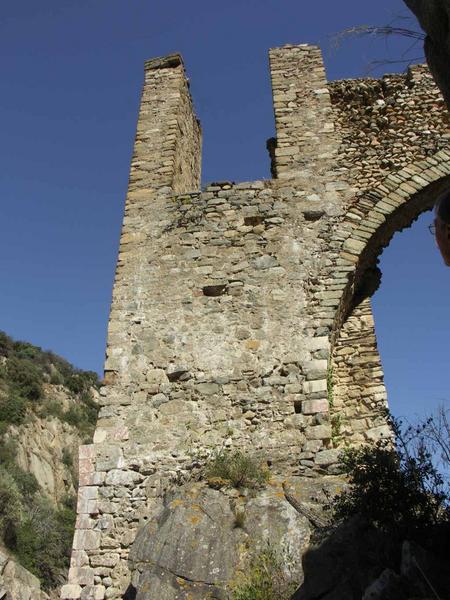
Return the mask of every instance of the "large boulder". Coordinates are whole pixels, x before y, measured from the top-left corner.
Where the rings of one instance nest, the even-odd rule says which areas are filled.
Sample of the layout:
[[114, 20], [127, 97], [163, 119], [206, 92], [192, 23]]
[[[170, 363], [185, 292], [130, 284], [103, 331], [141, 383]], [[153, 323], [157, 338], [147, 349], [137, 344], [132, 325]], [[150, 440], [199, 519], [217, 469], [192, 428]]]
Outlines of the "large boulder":
[[[206, 598], [227, 599], [229, 587], [239, 572], [243, 572], [248, 566], [250, 559], [271, 548], [278, 556], [285, 569], [285, 577], [300, 584], [303, 578], [302, 569], [302, 557], [308, 546], [311, 532], [314, 526], [306, 514], [310, 514], [307, 507], [322, 493], [323, 479], [320, 485], [314, 481], [297, 479], [290, 482], [288, 500], [282, 482], [273, 482], [264, 489], [251, 493], [241, 493], [233, 489], [213, 489], [204, 483], [189, 484], [181, 488], [167, 500], [159, 515], [139, 531], [130, 553], [130, 567], [133, 572], [131, 589], [137, 600], [202, 600]], [[296, 509], [291, 502], [294, 495], [298, 502]], [[297, 509], [303, 506], [307, 509], [304, 514]]]

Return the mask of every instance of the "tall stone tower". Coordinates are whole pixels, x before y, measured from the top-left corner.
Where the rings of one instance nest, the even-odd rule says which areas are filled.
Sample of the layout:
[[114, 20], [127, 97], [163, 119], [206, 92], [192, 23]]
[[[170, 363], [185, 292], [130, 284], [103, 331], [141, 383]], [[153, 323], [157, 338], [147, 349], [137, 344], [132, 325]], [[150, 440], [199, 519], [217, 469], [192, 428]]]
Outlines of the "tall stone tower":
[[[128, 561], [130, 548], [142, 526], [158, 541], [151, 555], [145, 598], [205, 598], [207, 593], [194, 585], [219, 586], [229, 577], [207, 561], [220, 557], [220, 548], [200, 550], [184, 530], [176, 542], [162, 532], [164, 515], [185, 501], [168, 505], [166, 499], [188, 484], [215, 451], [229, 447], [254, 455], [270, 467], [275, 489], [282, 478], [325, 478], [334, 473], [340, 444], [370, 441], [388, 433], [384, 416], [386, 396], [369, 300], [380, 281], [376, 258], [394, 234], [431, 206], [435, 197], [449, 183], [449, 134], [441, 98], [424, 66], [413, 67], [406, 75], [387, 76], [380, 80], [326, 81], [320, 49], [307, 45], [287, 46], [269, 51], [277, 138], [269, 143], [274, 179], [247, 183], [217, 182], [200, 191], [201, 129], [194, 113], [181, 56], [175, 55], [147, 61], [110, 316], [102, 405], [93, 444], [80, 448], [80, 481], [77, 522], [69, 580], [62, 592], [62, 599], [116, 599], [141, 593], [131, 579]], [[187, 553], [203, 555], [201, 580], [168, 568], [167, 546], [176, 545], [179, 566]], [[279, 512], [291, 520], [288, 507]]]

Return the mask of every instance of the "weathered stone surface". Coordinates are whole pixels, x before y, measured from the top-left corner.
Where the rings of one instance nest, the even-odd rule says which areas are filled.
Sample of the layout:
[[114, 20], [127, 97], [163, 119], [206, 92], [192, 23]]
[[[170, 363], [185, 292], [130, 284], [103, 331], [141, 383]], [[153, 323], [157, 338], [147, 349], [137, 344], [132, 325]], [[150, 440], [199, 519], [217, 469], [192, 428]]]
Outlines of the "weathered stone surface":
[[11, 557], [0, 550], [0, 598], [7, 600], [47, 600], [48, 596], [41, 589], [40, 583], [37, 577], [36, 577], [20, 565]]
[[136, 482], [141, 480], [140, 474], [133, 471], [128, 470], [124, 471], [114, 469], [109, 471], [106, 477], [106, 485], [129, 486], [133, 486]]
[[[44, 492], [54, 503], [61, 502], [64, 497], [74, 495], [76, 490], [69, 466], [63, 461], [63, 452], [69, 452], [75, 464], [77, 459], [77, 449], [82, 441], [80, 434], [76, 427], [70, 425], [54, 417], [44, 418], [34, 416], [22, 424], [10, 426], [8, 435], [16, 440], [16, 459], [18, 464], [23, 470], [32, 474], [36, 479], [40, 487]], [[68, 410], [76, 405], [76, 401], [64, 387], [46, 384], [44, 388], [45, 398], [57, 403], [64, 410]]]
[[[137, 600], [149, 600], [155, 598], [156, 591], [167, 600], [187, 598], [202, 600], [210, 594], [217, 598], [227, 598], [226, 588], [240, 568], [244, 568], [250, 554], [256, 554], [271, 545], [278, 548], [290, 566], [292, 578], [301, 582], [301, 557], [309, 541], [310, 527], [305, 517], [301, 515], [287, 502], [279, 485], [256, 493], [255, 498], [233, 497], [221, 491], [196, 484], [184, 488], [178, 491], [154, 520], [139, 531], [130, 553], [130, 560], [133, 570], [133, 584], [137, 591]], [[244, 514], [243, 527], [236, 527], [236, 511]]]
[[322, 450], [318, 452], [315, 458], [316, 464], [320, 466], [326, 466], [338, 463], [338, 460], [340, 451], [336, 449], [330, 449], [328, 450]]

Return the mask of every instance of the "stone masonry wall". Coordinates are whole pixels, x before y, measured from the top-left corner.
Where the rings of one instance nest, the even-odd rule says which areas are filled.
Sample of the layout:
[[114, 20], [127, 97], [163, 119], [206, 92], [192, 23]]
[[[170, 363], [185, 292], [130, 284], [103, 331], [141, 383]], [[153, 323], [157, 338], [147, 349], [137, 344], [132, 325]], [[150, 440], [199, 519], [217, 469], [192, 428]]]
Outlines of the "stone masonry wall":
[[[77, 523], [69, 581], [62, 591], [62, 599], [121, 599], [129, 582], [127, 557], [139, 526], [152, 519], [161, 506], [165, 491], [188, 479], [220, 448], [240, 448], [264, 459], [275, 475], [318, 475], [335, 471], [338, 452], [335, 426], [340, 414], [342, 436], [354, 442], [386, 432], [381, 416], [385, 394], [368, 299], [378, 284], [372, 282], [376, 257], [391, 235], [429, 207], [433, 192], [447, 185], [450, 168], [447, 121], [428, 102], [440, 103], [426, 72], [420, 69], [405, 77], [395, 75], [392, 94], [376, 82], [336, 82], [329, 93], [319, 49], [308, 46], [290, 46], [270, 51], [277, 138], [273, 151], [273, 170], [278, 179], [238, 184], [223, 182], [199, 191], [201, 131], [193, 112], [181, 58], [177, 55], [147, 62], [110, 316], [102, 405], [93, 445], [80, 448], [80, 482]], [[386, 127], [363, 137], [378, 117], [379, 94], [386, 104]], [[330, 363], [333, 367], [333, 421], [330, 417], [329, 397]], [[431, 134], [410, 135], [412, 118]], [[402, 139], [403, 153], [398, 152], [395, 139]], [[364, 85], [370, 90], [361, 102]]]
[[373, 316], [369, 298], [356, 307], [341, 329], [335, 345], [331, 365], [331, 419], [334, 446], [354, 444], [376, 440], [389, 434], [383, 413], [387, 406], [387, 397], [383, 379], [383, 373], [380, 356], [377, 349]]
[[330, 82], [330, 92], [336, 130], [342, 138], [342, 143], [339, 153], [341, 164], [346, 168], [351, 167], [352, 176], [358, 180], [358, 194], [353, 198], [353, 202], [358, 202], [359, 197], [382, 181], [386, 176], [418, 160], [431, 156], [443, 148], [448, 147], [450, 135], [449, 118], [443, 99], [428, 70], [422, 65], [416, 65], [409, 70], [406, 75], [387, 75], [380, 79], [345, 80]]
[[327, 171], [339, 148], [339, 137], [335, 135], [335, 128], [322, 56], [320, 49], [306, 45], [288, 46], [273, 49], [269, 52], [276, 130], [277, 134], [273, 170], [277, 178], [308, 176]]

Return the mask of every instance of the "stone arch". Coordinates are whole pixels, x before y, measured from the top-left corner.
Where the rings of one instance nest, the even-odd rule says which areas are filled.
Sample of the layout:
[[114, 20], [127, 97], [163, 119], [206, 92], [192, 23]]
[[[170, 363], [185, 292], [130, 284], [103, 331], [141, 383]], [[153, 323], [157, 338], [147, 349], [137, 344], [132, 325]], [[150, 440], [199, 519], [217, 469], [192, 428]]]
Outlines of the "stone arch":
[[[334, 331], [337, 331], [351, 309], [353, 299], [372, 295], [376, 288], [370, 293], [370, 281], [364, 278], [368, 271], [375, 268], [379, 255], [389, 243], [395, 233], [409, 226], [424, 212], [432, 208], [436, 198], [442, 191], [450, 186], [450, 152], [440, 151], [434, 155], [409, 165], [398, 171], [387, 176], [380, 185], [366, 193], [359, 202], [363, 207], [363, 215], [356, 214], [353, 206], [346, 212], [342, 226], [343, 230], [349, 232], [342, 245], [338, 261], [341, 265], [348, 265], [351, 269], [348, 283], [344, 288], [336, 316]], [[363, 291], [366, 286], [368, 294]]]
[[348, 269], [348, 279], [337, 307], [332, 335], [331, 363], [333, 371], [333, 399], [331, 411], [335, 442], [343, 441], [357, 443], [388, 434], [383, 414], [387, 401], [380, 356], [378, 352], [370, 299], [380, 284], [381, 274], [377, 266], [379, 256], [396, 232], [408, 227], [424, 212], [432, 208], [436, 198], [445, 189], [450, 187], [450, 156], [443, 150], [431, 157], [411, 164], [399, 171], [391, 174], [375, 189], [365, 194], [358, 203], [358, 213], [354, 206], [348, 210], [343, 221], [344, 232], [348, 232], [339, 255], [338, 264]]

